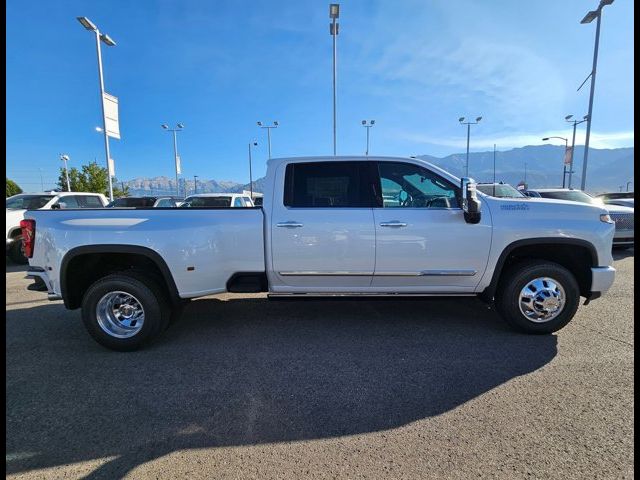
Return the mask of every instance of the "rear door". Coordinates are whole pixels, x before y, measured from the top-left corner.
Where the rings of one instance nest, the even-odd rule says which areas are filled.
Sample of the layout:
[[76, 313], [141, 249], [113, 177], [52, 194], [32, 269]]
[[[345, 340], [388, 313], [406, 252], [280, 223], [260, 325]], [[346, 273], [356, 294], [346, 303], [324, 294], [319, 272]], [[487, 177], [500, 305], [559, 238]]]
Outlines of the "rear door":
[[380, 188], [382, 200], [374, 212], [376, 235], [376, 265], [372, 286], [389, 288], [401, 291], [421, 293], [458, 292], [471, 292], [478, 283], [486, 267], [491, 240], [491, 220], [487, 211], [479, 224], [469, 224], [465, 222], [459, 203], [459, 187], [417, 163], [390, 161], [379, 161], [378, 165]]
[[372, 162], [342, 161], [322, 161], [302, 163], [282, 164], [276, 174], [276, 184], [285, 185], [283, 198], [274, 198], [271, 222], [272, 268], [277, 280], [274, 290], [293, 290], [297, 287], [304, 287], [305, 291], [338, 291], [363, 289], [370, 286], [375, 263], [375, 232], [372, 208], [375, 200], [369, 179]]

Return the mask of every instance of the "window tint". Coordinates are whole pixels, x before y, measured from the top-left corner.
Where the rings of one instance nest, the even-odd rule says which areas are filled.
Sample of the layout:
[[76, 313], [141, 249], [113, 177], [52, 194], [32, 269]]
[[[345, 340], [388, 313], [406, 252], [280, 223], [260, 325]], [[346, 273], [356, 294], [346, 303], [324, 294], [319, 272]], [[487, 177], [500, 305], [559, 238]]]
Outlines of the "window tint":
[[432, 172], [415, 164], [396, 162], [379, 162], [378, 166], [382, 195], [382, 203], [385, 208], [399, 207], [410, 208], [458, 208], [457, 189], [453, 184]]
[[103, 205], [99, 197], [95, 196], [90, 196], [78, 196], [78, 203], [81, 208], [103, 208]]
[[[65, 208], [69, 209], [74, 208], [78, 208], [80, 207], [77, 200], [77, 197], [73, 196], [64, 196], [59, 198], [56, 204], [60, 206], [60, 208]], [[64, 206], [62, 205], [60, 204], [64, 204]]]
[[299, 163], [287, 165], [285, 179], [285, 186], [284, 205], [289, 207], [318, 208], [326, 207], [331, 208], [370, 207], [374, 205], [375, 201], [368, 174], [371, 162], [317, 162], [315, 163]]
[[11, 209], [37, 209], [41, 208], [49, 202], [53, 197], [52, 195], [47, 196], [37, 195], [19, 195], [6, 200], [6, 208]]
[[155, 207], [174, 207], [176, 206], [176, 202], [172, 199], [166, 198], [167, 199], [162, 199], [158, 201], [155, 205]]
[[188, 206], [193, 207], [231, 207], [231, 196], [220, 196], [218, 197], [192, 197], [188, 199]]
[[149, 207], [153, 207], [157, 197], [124, 197], [116, 199], [107, 206], [112, 207], [123, 207], [130, 208]]
[[249, 197], [243, 197], [245, 204], [245, 206], [250, 207], [254, 206], [253, 205], [253, 203]]
[[240, 197], [236, 197], [234, 201], [233, 207], [245, 207], [243, 199]]

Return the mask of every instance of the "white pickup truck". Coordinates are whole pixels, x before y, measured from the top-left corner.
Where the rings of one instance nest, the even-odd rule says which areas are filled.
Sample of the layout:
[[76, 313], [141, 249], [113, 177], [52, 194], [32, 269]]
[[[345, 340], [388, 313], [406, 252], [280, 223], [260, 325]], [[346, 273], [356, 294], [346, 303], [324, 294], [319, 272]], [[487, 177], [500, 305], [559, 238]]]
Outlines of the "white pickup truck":
[[61, 298], [68, 309], [82, 308], [82, 319], [90, 334], [102, 345], [115, 350], [134, 350], [158, 336], [187, 299], [225, 292], [268, 292], [270, 297], [362, 296], [478, 296], [494, 306], [511, 326], [526, 333], [551, 333], [565, 326], [576, 313], [581, 295], [591, 301], [611, 287], [615, 273], [611, 252], [614, 225], [604, 207], [563, 201], [522, 198], [494, 198], [476, 192], [472, 179], [459, 179], [427, 162], [411, 158], [367, 157], [308, 157], [269, 160], [262, 208], [117, 209], [28, 211], [22, 224], [24, 247], [30, 263], [29, 273], [53, 301]]

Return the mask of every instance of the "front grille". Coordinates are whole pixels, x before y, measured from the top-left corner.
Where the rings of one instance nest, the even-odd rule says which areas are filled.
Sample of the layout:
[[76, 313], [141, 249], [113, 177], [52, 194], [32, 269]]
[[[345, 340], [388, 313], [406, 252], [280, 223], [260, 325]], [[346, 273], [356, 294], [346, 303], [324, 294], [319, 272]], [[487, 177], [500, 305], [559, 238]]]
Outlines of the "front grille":
[[631, 213], [611, 213], [610, 216], [615, 223], [616, 230], [621, 230], [634, 229], [634, 215]]

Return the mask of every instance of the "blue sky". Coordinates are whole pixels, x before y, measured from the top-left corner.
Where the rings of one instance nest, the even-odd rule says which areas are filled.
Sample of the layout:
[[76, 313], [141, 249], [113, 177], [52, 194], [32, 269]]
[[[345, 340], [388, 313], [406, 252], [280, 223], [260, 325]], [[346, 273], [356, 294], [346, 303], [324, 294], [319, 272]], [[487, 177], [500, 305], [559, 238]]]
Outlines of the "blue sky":
[[[103, 47], [106, 91], [119, 97], [121, 138], [110, 142], [118, 179], [174, 174], [172, 138], [159, 124], [183, 122], [186, 128], [178, 137], [184, 177], [248, 181], [247, 142], [259, 141], [254, 154], [254, 179], [264, 174], [267, 154], [266, 132], [256, 127], [256, 121], [280, 121], [280, 127], [272, 132], [272, 156], [322, 155], [332, 153], [332, 51], [327, 2], [286, 0], [276, 1], [63, 1], [57, 2], [8, 0], [7, 7], [7, 173], [28, 191], [39, 189], [41, 171], [47, 188], [56, 177], [60, 153], [68, 153], [73, 167], [95, 159], [104, 164], [103, 139], [94, 129], [101, 121], [94, 36], [78, 23], [75, 16], [87, 16], [118, 43], [114, 48]], [[575, 92], [591, 69], [596, 24], [579, 24], [587, 11], [597, 6], [597, 0], [578, 0], [522, 2], [507, 0], [480, 2], [469, 0], [397, 1], [342, 0], [338, 44], [338, 154], [363, 154], [366, 136], [361, 119], [377, 120], [371, 132], [371, 155], [444, 155], [465, 151], [467, 130], [458, 124], [458, 117], [484, 116], [480, 124], [472, 128], [471, 151], [539, 144], [542, 136], [571, 134], [563, 119], [569, 113], [581, 118], [588, 109], [589, 84]], [[633, 1], [617, 0], [603, 13], [591, 146], [605, 148], [633, 146]]]

